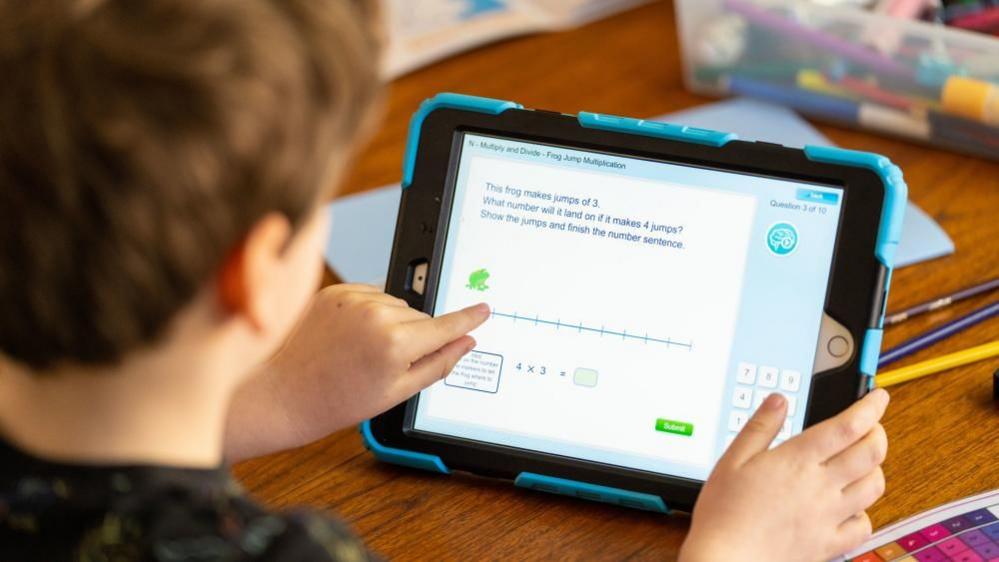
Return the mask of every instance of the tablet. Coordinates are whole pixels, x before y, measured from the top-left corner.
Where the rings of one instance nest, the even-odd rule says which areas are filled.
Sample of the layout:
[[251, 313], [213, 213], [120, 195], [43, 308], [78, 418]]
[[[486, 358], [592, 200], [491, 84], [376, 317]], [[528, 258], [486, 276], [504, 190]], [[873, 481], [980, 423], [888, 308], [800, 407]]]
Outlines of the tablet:
[[738, 141], [732, 134], [592, 113], [573, 115], [525, 109], [515, 103], [443, 93], [424, 104], [412, 120], [398, 224], [387, 281], [387, 291], [436, 316], [483, 301], [491, 305], [492, 317], [472, 333], [478, 344], [443, 380], [361, 427], [367, 444], [383, 460], [446, 472], [455, 469], [510, 479], [522, 486], [659, 511], [688, 508], [719, 457], [766, 396], [779, 391], [789, 400], [788, 416], [773, 446], [846, 407], [872, 387], [881, 337], [881, 324], [906, 193], [899, 169], [880, 156], [825, 147], [789, 148], [767, 143]]

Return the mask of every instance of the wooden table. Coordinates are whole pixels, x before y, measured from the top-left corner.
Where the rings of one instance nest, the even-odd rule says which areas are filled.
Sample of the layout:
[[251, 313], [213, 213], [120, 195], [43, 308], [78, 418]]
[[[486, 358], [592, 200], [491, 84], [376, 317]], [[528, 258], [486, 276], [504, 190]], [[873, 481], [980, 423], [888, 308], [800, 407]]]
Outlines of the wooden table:
[[[668, 517], [521, 490], [507, 483], [463, 475], [445, 477], [381, 464], [367, 454], [355, 429], [346, 429], [308, 447], [239, 464], [234, 471], [248, 489], [271, 507], [284, 508], [302, 504], [334, 513], [350, 522], [373, 549], [392, 559], [451, 560], [506, 559], [674, 559], [689, 524], [686, 516]], [[636, 116], [652, 116], [712, 101], [687, 92], [683, 87], [672, 3], [656, 3], [574, 31], [520, 38], [464, 54], [397, 80], [391, 88], [383, 127], [361, 153], [342, 193], [357, 192], [398, 181], [408, 119], [421, 100], [441, 91], [454, 91], [519, 101], [526, 106], [572, 112], [584, 110]], [[995, 359], [896, 387], [885, 422], [891, 445], [885, 466], [888, 493], [870, 511], [876, 527], [947, 501], [999, 487], [999, 411], [991, 399], [991, 372], [999, 366]], [[888, 307], [896, 309], [999, 273], [999, 164], [857, 131], [822, 125], [818, 128], [840, 146], [886, 154], [905, 171], [911, 198], [938, 221], [954, 240], [958, 251], [952, 256], [896, 271]], [[941, 343], [899, 365], [999, 338], [999, 321], [993, 320]], [[889, 346], [980, 304], [967, 303], [888, 329], [884, 343]]]

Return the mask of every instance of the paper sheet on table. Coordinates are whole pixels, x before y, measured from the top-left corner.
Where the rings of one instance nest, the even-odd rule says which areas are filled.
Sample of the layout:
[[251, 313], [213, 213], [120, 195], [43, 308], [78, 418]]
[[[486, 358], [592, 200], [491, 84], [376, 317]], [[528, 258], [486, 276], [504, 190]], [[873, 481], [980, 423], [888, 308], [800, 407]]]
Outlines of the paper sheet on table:
[[[339, 199], [328, 205], [334, 222], [325, 252], [328, 265], [345, 281], [383, 284], [389, 261], [400, 196], [399, 186], [395, 185]], [[808, 144], [831, 145], [830, 141], [791, 110], [756, 100], [734, 99], [710, 104], [662, 116], [655, 119], [685, 125], [735, 132], [741, 139], [762, 140], [798, 147]], [[953, 253], [954, 245], [944, 231], [918, 207], [910, 203], [907, 207], [902, 238], [896, 257], [898, 267]]]
[[390, 0], [383, 4], [387, 12], [388, 46], [384, 60], [383, 74], [390, 79], [422, 66], [483, 44], [509, 37], [544, 31], [552, 31], [579, 26], [649, 0], [423, 0], [416, 2], [409, 0]]

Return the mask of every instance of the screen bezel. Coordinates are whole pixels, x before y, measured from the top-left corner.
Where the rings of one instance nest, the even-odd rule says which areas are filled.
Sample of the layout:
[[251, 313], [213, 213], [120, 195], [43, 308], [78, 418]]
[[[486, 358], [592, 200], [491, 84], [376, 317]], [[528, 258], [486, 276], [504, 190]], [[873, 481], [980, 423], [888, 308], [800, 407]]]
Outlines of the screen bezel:
[[[432, 312], [439, 280], [463, 135], [469, 133], [723, 171], [763, 176], [842, 189], [843, 196], [824, 309], [847, 328], [857, 342], [881, 313], [880, 287], [884, 274], [873, 253], [885, 191], [879, 177], [869, 170], [809, 161], [802, 151], [768, 143], [732, 141], [719, 148], [583, 127], [574, 116], [532, 110], [508, 110], [496, 115], [445, 108], [429, 113], [422, 124], [412, 182], [403, 193], [386, 290], [424, 311]], [[419, 395], [372, 420], [372, 432], [386, 445], [439, 455], [448, 466], [481, 474], [512, 478], [524, 470], [661, 495], [681, 510], [692, 505], [702, 481], [411, 429], [411, 411]], [[806, 427], [845, 408], [861, 394], [864, 383], [858, 369], [858, 352], [846, 365], [814, 376], [807, 403]], [[407, 289], [407, 272], [412, 263], [421, 259], [429, 260], [428, 293], [421, 296]]]
[[[432, 312], [436, 308], [438, 292], [440, 287], [452, 221], [456, 218], [454, 206], [455, 197], [458, 192], [458, 178], [461, 168], [466, 136], [471, 135], [503, 141], [528, 142], [534, 146], [549, 147], [558, 149], [581, 150], [577, 147], [561, 144], [526, 141], [521, 138], [474, 132], [464, 129], [454, 131], [446, 185], [437, 229], [438, 237], [435, 250], [441, 253], [427, 278], [425, 311]], [[578, 457], [567, 456], [537, 449], [531, 449], [478, 440], [419, 429], [415, 427], [417, 411], [422, 396], [418, 393], [407, 402], [404, 421], [404, 432], [408, 435], [421, 436], [432, 439], [446, 438], [462, 444], [488, 445], [564, 457], [569, 459], [594, 461]], [[794, 184], [798, 186], [813, 186], [836, 190], [840, 198], [836, 219], [836, 232], [838, 232], [842, 221], [842, 209], [845, 204], [845, 192], [841, 186], [833, 184], [801, 181]], [[589, 154], [612, 156], [678, 166], [675, 162], [660, 159], [643, 158], [605, 151], [586, 150]], [[729, 174], [770, 178], [774, 177], [702, 166], [687, 166]], [[610, 463], [599, 463], [649, 474], [674, 476], [667, 473], [651, 471]], [[819, 306], [823, 305], [828, 296], [829, 287], [827, 283], [826, 291]], [[820, 340], [820, 333], [816, 330], [816, 346]], [[807, 418], [807, 402], [804, 407]], [[690, 478], [695, 481], [704, 482], [700, 479]]]

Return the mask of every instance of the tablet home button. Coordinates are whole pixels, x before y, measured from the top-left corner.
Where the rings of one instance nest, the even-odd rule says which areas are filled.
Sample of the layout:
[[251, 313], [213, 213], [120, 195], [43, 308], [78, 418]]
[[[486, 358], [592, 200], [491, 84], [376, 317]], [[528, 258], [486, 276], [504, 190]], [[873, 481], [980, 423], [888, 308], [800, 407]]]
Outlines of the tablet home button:
[[849, 343], [844, 336], [835, 336], [829, 340], [827, 347], [828, 350], [831, 355], [838, 358], [845, 356], [849, 351]]

